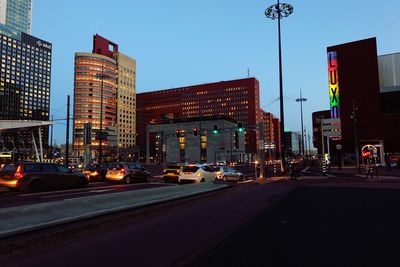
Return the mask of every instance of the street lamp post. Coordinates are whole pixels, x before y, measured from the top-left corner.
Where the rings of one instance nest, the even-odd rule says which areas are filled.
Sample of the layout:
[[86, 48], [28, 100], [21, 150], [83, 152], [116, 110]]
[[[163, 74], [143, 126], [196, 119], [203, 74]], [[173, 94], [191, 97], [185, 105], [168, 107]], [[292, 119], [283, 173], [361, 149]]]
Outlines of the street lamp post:
[[301, 133], [302, 131], [301, 138], [301, 151], [303, 158], [305, 153], [304, 144], [304, 136], [303, 119], [303, 112], [302, 103], [306, 101], [307, 101], [307, 99], [302, 97], [302, 92], [300, 88], [300, 97], [296, 99], [297, 100], [295, 101], [300, 103], [301, 113]]
[[281, 129], [281, 136], [282, 140], [281, 145], [281, 154], [283, 172], [285, 169], [285, 158], [286, 154], [285, 149], [286, 147], [284, 135], [284, 114], [283, 91], [282, 67], [281, 44], [281, 31], [280, 22], [281, 18], [287, 17], [293, 13], [293, 6], [289, 4], [285, 3], [280, 3], [278, 0], [277, 4], [271, 6], [266, 9], [265, 12], [266, 17], [273, 20], [278, 19], [278, 34], [279, 56], [279, 77], [280, 99], [280, 115], [281, 123], [280, 121]]
[[95, 75], [96, 78], [101, 80], [101, 89], [100, 96], [101, 94], [100, 105], [100, 124], [99, 143], [99, 158], [98, 163], [101, 164], [102, 164], [102, 153], [103, 155], [102, 146], [103, 128], [103, 87], [104, 79], [110, 79], [110, 77], [104, 73], [104, 68], [102, 64], [102, 72]]

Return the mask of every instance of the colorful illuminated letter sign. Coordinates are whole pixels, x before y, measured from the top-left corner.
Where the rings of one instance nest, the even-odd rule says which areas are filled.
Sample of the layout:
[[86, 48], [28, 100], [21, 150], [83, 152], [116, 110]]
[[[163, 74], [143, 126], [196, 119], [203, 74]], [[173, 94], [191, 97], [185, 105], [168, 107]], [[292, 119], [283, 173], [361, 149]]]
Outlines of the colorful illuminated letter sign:
[[333, 52], [328, 52], [328, 61], [329, 83], [330, 105], [331, 114], [331, 118], [340, 118], [340, 106], [339, 89], [338, 68], [337, 55], [336, 51], [331, 51]]

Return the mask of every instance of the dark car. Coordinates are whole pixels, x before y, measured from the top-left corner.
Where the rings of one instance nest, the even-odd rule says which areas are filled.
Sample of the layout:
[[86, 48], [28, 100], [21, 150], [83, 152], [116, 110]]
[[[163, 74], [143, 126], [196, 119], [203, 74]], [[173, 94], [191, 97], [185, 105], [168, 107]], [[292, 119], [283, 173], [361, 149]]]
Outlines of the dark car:
[[89, 181], [89, 177], [81, 172], [74, 172], [67, 167], [62, 165], [50, 163], [42, 163], [23, 162], [19, 163], [8, 164], [4, 166], [0, 172], [0, 184], [12, 190], [22, 190], [41, 191], [53, 189], [58, 189], [80, 187], [86, 187]]
[[163, 178], [165, 182], [178, 182], [179, 174], [181, 173], [183, 166], [179, 165], [169, 165], [164, 169], [163, 174]]
[[123, 182], [128, 184], [137, 181], [149, 182], [151, 179], [151, 175], [140, 163], [136, 162], [121, 162], [117, 163], [110, 163], [106, 176], [107, 182]]
[[84, 168], [83, 173], [88, 175], [90, 179], [90, 181], [103, 181], [106, 179], [106, 175], [108, 170], [109, 164], [89, 164]]

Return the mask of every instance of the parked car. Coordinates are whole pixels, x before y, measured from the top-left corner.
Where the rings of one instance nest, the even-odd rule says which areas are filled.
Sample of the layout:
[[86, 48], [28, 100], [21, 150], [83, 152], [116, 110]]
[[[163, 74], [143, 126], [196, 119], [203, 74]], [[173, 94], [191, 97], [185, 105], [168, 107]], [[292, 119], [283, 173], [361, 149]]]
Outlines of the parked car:
[[79, 187], [87, 187], [89, 180], [89, 176], [79, 172], [74, 172], [67, 167], [62, 165], [50, 163], [42, 163], [23, 162], [19, 163], [8, 164], [4, 166], [0, 172], [0, 184], [12, 190], [22, 190], [41, 191], [53, 189], [57, 189]]
[[243, 173], [239, 172], [236, 170], [227, 166], [216, 166], [212, 168], [216, 174], [216, 180], [231, 181], [236, 181], [234, 182], [243, 181], [244, 177]]
[[90, 181], [103, 181], [106, 179], [106, 175], [108, 170], [109, 164], [105, 163], [106, 164], [90, 164], [85, 167], [83, 171], [83, 173], [84, 173], [88, 175], [90, 179]]
[[184, 167], [178, 164], [174, 164], [176, 165], [169, 165], [164, 169], [163, 174], [163, 178], [165, 182], [178, 182], [179, 176], [183, 168]]
[[123, 182], [127, 184], [137, 181], [149, 182], [151, 179], [151, 175], [140, 163], [136, 162], [121, 162], [117, 163], [110, 163], [108, 169], [106, 176], [106, 180], [109, 182]]
[[178, 183], [180, 184], [184, 183], [193, 182], [198, 183], [208, 181], [213, 181], [216, 179], [216, 175], [210, 166], [206, 165], [196, 164], [192, 164], [194, 165], [187, 165], [182, 168], [182, 172], [179, 174]]

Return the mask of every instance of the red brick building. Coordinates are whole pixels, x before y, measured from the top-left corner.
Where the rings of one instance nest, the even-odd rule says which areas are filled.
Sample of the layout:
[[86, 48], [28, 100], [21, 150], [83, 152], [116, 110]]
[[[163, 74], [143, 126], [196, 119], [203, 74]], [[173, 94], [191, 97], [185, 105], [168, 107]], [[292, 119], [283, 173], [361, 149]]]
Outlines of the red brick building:
[[137, 118], [136, 122], [137, 128], [137, 143], [143, 153], [145, 149], [146, 140], [146, 125], [156, 120], [167, 118], [182, 118], [224, 115], [244, 123], [243, 124], [246, 129], [246, 153], [256, 153], [257, 141], [257, 134], [254, 130], [255, 126], [261, 121], [261, 114], [259, 96], [259, 83], [257, 79], [252, 78], [243, 79], [204, 84], [149, 92], [137, 94]]

